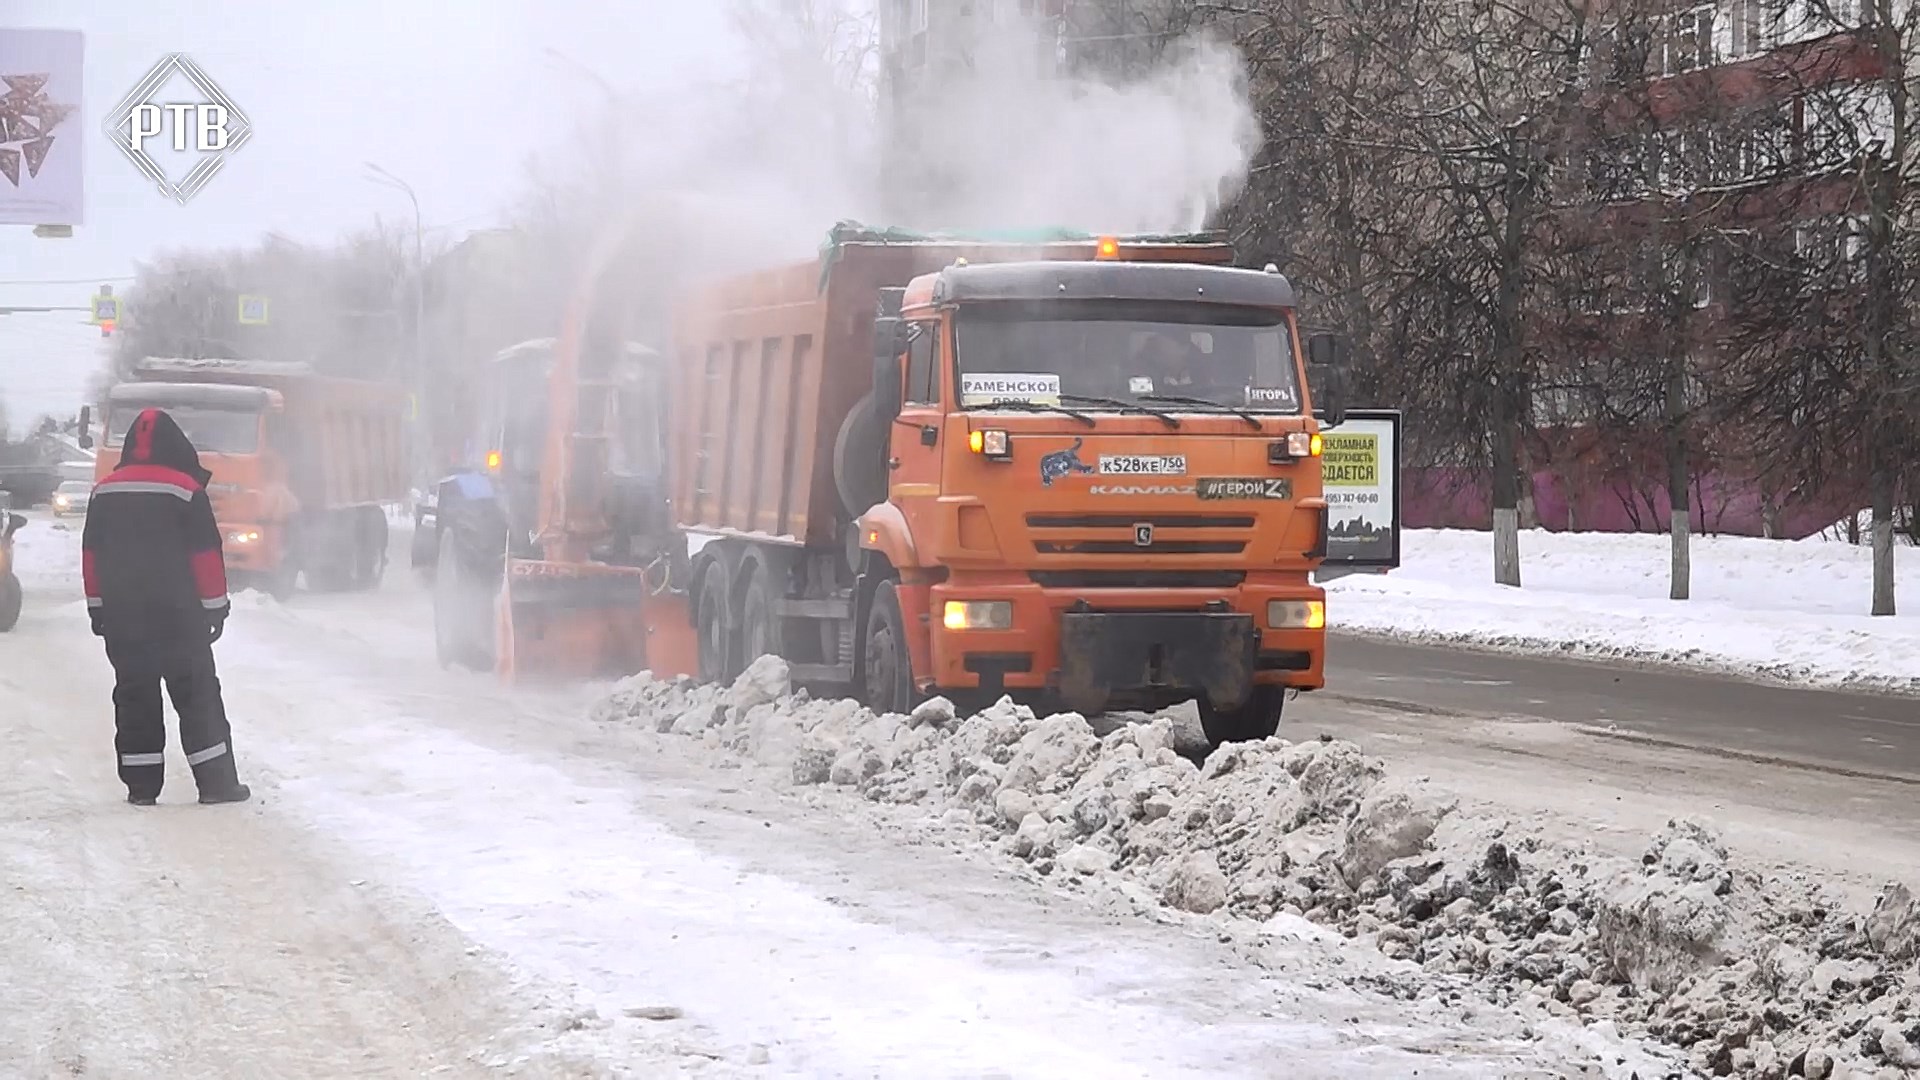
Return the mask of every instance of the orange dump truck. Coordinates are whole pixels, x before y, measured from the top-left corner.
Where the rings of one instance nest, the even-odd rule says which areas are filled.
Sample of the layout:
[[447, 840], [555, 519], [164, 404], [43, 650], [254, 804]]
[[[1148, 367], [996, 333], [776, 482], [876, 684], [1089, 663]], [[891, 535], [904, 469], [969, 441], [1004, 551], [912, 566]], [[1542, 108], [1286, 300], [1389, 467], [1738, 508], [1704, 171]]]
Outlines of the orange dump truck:
[[291, 593], [302, 573], [309, 588], [324, 590], [370, 588], [380, 580], [386, 561], [388, 535], [383, 503], [405, 501], [408, 491], [404, 425], [408, 399], [404, 389], [388, 384], [319, 376], [303, 363], [148, 358], [135, 364], [131, 380], [112, 386], [102, 407], [106, 446], [95, 456], [97, 480], [117, 467], [122, 438], [137, 413], [147, 407], [165, 408], [193, 441], [212, 477], [208, 491], [223, 534], [229, 576], [237, 588], [255, 584], [281, 597]]
[[1230, 247], [1193, 238], [1093, 238], [1026, 244], [968, 243], [840, 234], [821, 259], [738, 277], [690, 293], [677, 310], [670, 370], [668, 464], [672, 517], [694, 551], [677, 575], [698, 639], [699, 675], [725, 680], [763, 653], [788, 658], [799, 682], [851, 690], [875, 708], [902, 712], [928, 692], [972, 701], [1008, 693], [1090, 713], [1195, 702], [1214, 744], [1273, 733], [1287, 692], [1323, 686], [1325, 594], [1311, 579], [1329, 544], [1318, 419], [1308, 393], [1307, 356], [1332, 371], [1344, 364], [1344, 343], [1329, 334], [1302, 341], [1293, 288], [1279, 272], [1232, 268]]

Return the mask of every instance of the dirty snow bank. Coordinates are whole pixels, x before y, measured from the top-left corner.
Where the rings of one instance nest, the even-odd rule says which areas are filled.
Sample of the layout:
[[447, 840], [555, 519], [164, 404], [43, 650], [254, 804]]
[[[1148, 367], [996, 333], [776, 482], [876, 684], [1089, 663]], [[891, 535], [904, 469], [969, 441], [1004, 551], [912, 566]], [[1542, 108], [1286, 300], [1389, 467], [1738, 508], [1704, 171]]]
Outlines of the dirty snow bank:
[[[1409, 530], [1404, 533], [1402, 567], [1389, 575], [1358, 575], [1329, 582], [1329, 622], [1335, 629], [1425, 641], [1463, 643], [1503, 649], [1684, 664], [1802, 682], [1920, 691], [1920, 617], [1911, 601], [1898, 617], [1870, 617], [1871, 553], [1869, 547], [1816, 541], [1791, 542], [1740, 537], [1695, 537], [1691, 549], [1691, 601], [1668, 600], [1670, 543], [1666, 535], [1522, 532], [1522, 588], [1493, 584], [1490, 533], [1461, 530]], [[1909, 588], [1920, 578], [1920, 548], [1896, 546], [1896, 578]]]
[[1224, 747], [1198, 767], [1175, 751], [1173, 721], [1165, 716], [1100, 735], [1078, 714], [1039, 717], [1007, 700], [963, 720], [943, 698], [928, 701], [908, 716], [876, 716], [853, 702], [816, 700], [790, 692], [783, 663], [763, 657], [729, 689], [630, 677], [594, 706], [596, 719], [695, 738], [787, 773], [795, 784], [840, 786], [876, 802], [923, 806], [936, 820], [973, 824], [998, 850], [1057, 882], [1112, 882], [1163, 908], [1259, 921], [1275, 937], [1326, 941], [1334, 931], [1408, 962], [1406, 979], [1371, 989], [1418, 1001], [1470, 984], [1491, 1001], [1535, 1020], [1580, 1024], [1597, 1045], [1641, 1038], [1670, 1044], [1706, 1075], [1840, 1077], [1920, 1064], [1920, 905], [1901, 887], [1887, 889], [1873, 913], [1852, 912], [1802, 876], [1768, 878], [1736, 868], [1711, 826], [1691, 819], [1669, 823], [1637, 863], [1539, 841], [1523, 823], [1464, 812], [1453, 798], [1418, 779], [1387, 775], [1382, 763], [1343, 741], [1266, 742]]
[[[1165, 718], [1100, 737], [1077, 715], [1040, 718], [1008, 701], [962, 721], [943, 698], [927, 702], [908, 716], [876, 716], [850, 700], [815, 700], [790, 692], [784, 663], [765, 657], [728, 689], [656, 682], [644, 675], [624, 680], [594, 707], [595, 719], [699, 740], [717, 752], [741, 755], [797, 785], [849, 789], [903, 817], [916, 842], [962, 830], [965, 849], [990, 848], [1026, 865], [1025, 875], [1081, 889], [1103, 904], [1167, 921], [1198, 920], [1228, 934], [1258, 936], [1259, 927], [1232, 916], [1275, 918], [1266, 935], [1273, 948], [1313, 953], [1311, 986], [1337, 982], [1407, 1003], [1449, 1002], [1462, 1033], [1483, 1032], [1490, 1041], [1509, 1022], [1569, 1075], [1652, 1076], [1678, 1075], [1666, 1052], [1652, 1053], [1609, 1028], [1581, 1026], [1536, 1004], [1509, 1013], [1473, 1006], [1467, 980], [1449, 973], [1424, 974], [1413, 962], [1343, 957], [1353, 946], [1304, 918], [1309, 909], [1329, 926], [1338, 920], [1316, 899], [1328, 887], [1315, 876], [1331, 870], [1321, 851], [1337, 845], [1365, 787], [1359, 775], [1378, 775], [1349, 745], [1300, 747], [1300, 777], [1262, 769], [1258, 775], [1287, 787], [1286, 799], [1254, 800], [1234, 787], [1256, 773], [1234, 767], [1243, 757], [1221, 754], [1205, 773], [1175, 751], [1172, 721]], [[1381, 836], [1356, 843], [1379, 855], [1396, 830], [1384, 821]]]

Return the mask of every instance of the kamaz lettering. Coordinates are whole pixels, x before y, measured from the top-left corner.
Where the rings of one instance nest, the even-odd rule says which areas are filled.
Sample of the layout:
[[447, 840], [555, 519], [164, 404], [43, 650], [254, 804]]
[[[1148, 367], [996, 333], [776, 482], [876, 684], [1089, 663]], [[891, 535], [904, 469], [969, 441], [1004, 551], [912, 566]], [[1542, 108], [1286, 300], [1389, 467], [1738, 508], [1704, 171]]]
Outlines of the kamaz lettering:
[[1091, 485], [1088, 490], [1090, 494], [1098, 496], [1149, 496], [1194, 495], [1195, 489], [1191, 486], [1161, 485]]

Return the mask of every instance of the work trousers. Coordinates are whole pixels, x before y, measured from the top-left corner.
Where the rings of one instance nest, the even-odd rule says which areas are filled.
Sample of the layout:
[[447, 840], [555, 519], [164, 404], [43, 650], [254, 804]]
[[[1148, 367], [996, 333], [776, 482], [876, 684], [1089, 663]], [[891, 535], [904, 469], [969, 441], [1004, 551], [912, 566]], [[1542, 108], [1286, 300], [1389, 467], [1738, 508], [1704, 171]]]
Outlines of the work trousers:
[[108, 639], [107, 653], [116, 675], [114, 702], [119, 774], [132, 797], [157, 797], [163, 786], [166, 730], [161, 691], [163, 682], [179, 719], [181, 743], [201, 794], [227, 792], [239, 784], [229, 728], [210, 641], [124, 644]]

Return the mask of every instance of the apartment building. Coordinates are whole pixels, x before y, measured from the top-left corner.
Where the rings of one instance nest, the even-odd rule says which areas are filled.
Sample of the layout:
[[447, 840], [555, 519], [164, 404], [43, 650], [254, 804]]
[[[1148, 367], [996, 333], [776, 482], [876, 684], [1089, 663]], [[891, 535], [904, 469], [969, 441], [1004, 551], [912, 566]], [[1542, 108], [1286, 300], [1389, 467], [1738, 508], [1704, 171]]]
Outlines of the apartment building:
[[1691, 293], [1696, 308], [1723, 318], [1752, 266], [1858, 245], [1857, 181], [1850, 171], [1863, 149], [1892, 139], [1893, 109], [1884, 85], [1885, 55], [1873, 40], [1874, 0], [1722, 0], [1677, 7], [1625, 28], [1604, 24], [1592, 54], [1598, 85], [1643, 80], [1634, 92], [1597, 95], [1594, 131], [1585, 153], [1586, 196], [1599, 208], [1594, 221], [1611, 236], [1643, 236], [1648, 245], [1613, 270], [1621, 275], [1658, 273]]
[[[1604, 331], [1589, 336], [1588, 347], [1603, 355], [1589, 366], [1572, 360], [1552, 371], [1535, 397], [1536, 460], [1549, 460], [1572, 508], [1575, 489], [1600, 492], [1571, 525], [1594, 528], [1629, 491], [1643, 493], [1636, 528], [1664, 521], [1664, 462], [1660, 439], [1621, 441], [1618, 429], [1600, 430], [1602, 420], [1658, 414], [1661, 372], [1685, 371], [1684, 403], [1703, 402], [1698, 370], [1720, 350], [1771, 273], [1799, 261], [1847, 269], [1864, 230], [1857, 165], [1861, 152], [1892, 137], [1893, 113], [1885, 88], [1886, 54], [1875, 36], [1873, 0], [1723, 0], [1665, 5], [1626, 0], [1598, 21], [1587, 68], [1588, 131], [1565, 194], [1603, 256], [1583, 305]], [[1717, 446], [1695, 446], [1695, 527], [1756, 533], [1780, 529], [1770, 509], [1781, 492], [1762, 496], [1739, 462], [1716, 456]]]

